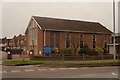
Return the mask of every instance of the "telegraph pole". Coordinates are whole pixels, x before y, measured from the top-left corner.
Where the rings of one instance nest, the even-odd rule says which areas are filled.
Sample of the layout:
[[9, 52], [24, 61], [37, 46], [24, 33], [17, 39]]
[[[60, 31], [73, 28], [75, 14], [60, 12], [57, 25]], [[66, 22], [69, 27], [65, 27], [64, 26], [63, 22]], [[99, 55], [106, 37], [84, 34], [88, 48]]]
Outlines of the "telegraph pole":
[[116, 52], [115, 39], [115, 0], [113, 0], [113, 35], [114, 33], [113, 38], [113, 50], [114, 60], [116, 60]]

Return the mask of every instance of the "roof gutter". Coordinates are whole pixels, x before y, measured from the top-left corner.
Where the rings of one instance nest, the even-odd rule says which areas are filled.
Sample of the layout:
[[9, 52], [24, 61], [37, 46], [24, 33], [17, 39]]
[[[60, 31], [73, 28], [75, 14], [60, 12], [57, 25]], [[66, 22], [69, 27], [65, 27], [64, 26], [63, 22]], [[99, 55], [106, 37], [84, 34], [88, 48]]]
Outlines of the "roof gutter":
[[89, 33], [94, 34], [92, 33], [104, 34], [111, 34], [113, 33], [109, 33], [97, 32], [93, 32], [85, 31], [81, 31], [69, 30], [64, 30], [52, 29], [45, 29], [43, 30], [51, 31], [55, 31], [68, 32], [76, 32], [85, 33]]

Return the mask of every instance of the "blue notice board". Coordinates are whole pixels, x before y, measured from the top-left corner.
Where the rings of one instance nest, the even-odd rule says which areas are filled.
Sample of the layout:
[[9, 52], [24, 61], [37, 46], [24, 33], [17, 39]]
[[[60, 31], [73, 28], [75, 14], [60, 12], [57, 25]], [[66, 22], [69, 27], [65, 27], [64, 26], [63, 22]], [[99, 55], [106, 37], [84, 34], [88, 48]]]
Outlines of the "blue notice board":
[[44, 46], [43, 49], [43, 53], [46, 54], [52, 54], [52, 47], [50, 46]]

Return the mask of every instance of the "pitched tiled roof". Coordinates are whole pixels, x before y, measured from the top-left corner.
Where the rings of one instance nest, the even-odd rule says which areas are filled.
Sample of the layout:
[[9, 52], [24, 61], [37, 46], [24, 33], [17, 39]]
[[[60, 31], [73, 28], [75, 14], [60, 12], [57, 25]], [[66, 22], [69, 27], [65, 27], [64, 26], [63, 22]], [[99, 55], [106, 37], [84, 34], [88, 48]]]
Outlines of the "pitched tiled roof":
[[57, 30], [65, 30], [76, 31], [85, 32], [96, 33], [100, 33], [111, 34], [112, 32], [99, 23], [97, 22], [91, 22], [83, 21], [73, 20], [61, 19], [53, 18], [43, 17], [33, 16], [33, 17], [41, 27], [44, 31], [44, 29]]

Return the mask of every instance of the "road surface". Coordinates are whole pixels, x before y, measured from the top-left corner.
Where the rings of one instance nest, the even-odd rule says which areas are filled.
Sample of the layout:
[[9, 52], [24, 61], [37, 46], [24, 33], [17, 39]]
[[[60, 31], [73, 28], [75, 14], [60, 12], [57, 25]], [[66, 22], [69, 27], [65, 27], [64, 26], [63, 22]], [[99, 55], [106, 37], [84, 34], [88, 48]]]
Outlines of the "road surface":
[[116, 66], [112, 67], [114, 66], [104, 67], [89, 67], [73, 68], [57, 68], [41, 67], [36, 66], [32, 65], [34, 66], [30, 65], [32, 66], [19, 66], [15, 67], [11, 66], [3, 66], [2, 75], [3, 78], [118, 78], [118, 68], [117, 66], [115, 67]]

